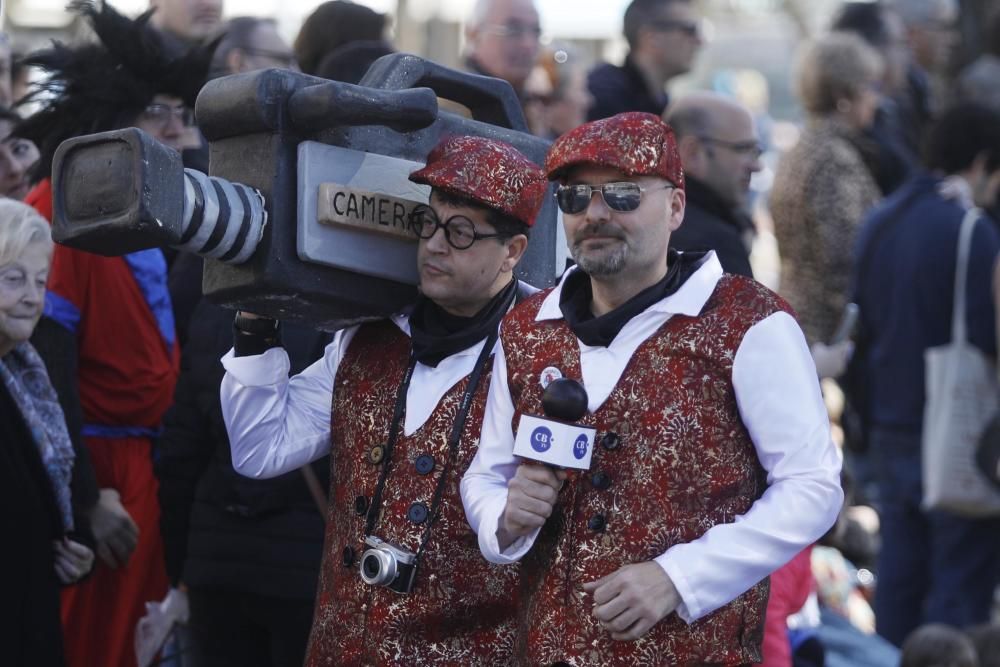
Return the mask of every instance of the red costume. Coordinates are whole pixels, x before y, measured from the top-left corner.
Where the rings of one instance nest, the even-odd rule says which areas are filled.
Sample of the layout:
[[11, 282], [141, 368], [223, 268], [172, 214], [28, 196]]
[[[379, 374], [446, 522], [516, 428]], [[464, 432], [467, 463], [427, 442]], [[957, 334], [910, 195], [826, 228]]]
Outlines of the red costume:
[[[223, 408], [237, 472], [258, 476], [277, 475], [327, 452], [331, 453], [331, 483], [324, 553], [318, 595], [306, 663], [308, 667], [370, 665], [505, 665], [513, 663], [518, 567], [492, 565], [480, 556], [477, 537], [467, 522], [460, 499], [459, 480], [477, 451], [499, 321], [513, 304], [519, 285], [513, 280], [451, 335], [427, 310], [444, 308], [423, 297], [408, 315], [339, 332], [321, 360], [291, 380], [283, 368], [284, 352], [238, 354], [238, 347], [222, 360], [228, 371], [222, 385]], [[429, 154], [426, 167], [410, 175], [411, 180], [502, 213], [530, 227], [541, 206], [547, 188], [539, 168], [509, 145], [482, 137], [458, 137], [444, 140]], [[405, 593], [361, 579], [366, 537], [375, 537], [420, 558], [411, 590]], [[447, 343], [428, 355], [433, 343]], [[452, 443], [456, 422], [462, 426]], [[485, 300], [485, 293], [467, 295]]]
[[[549, 176], [573, 187], [598, 171], [599, 183], [559, 191], [558, 203], [566, 215], [568, 239], [581, 264], [546, 295], [537, 295], [509, 314], [501, 326], [501, 341], [479, 447], [462, 483], [463, 502], [485, 558], [497, 563], [522, 563], [517, 656], [527, 665], [741, 665], [759, 661], [770, 573], [829, 529], [841, 505], [840, 467], [808, 348], [786, 302], [751, 279], [725, 274], [714, 253], [686, 256], [668, 251], [667, 237], [646, 231], [681, 224], [681, 202], [673, 194], [670, 205], [600, 192], [604, 208], [596, 207], [594, 186], [616, 179], [658, 178], [647, 190], [683, 189], [683, 174], [671, 128], [651, 114], [627, 113], [581, 126], [556, 140], [545, 161]], [[513, 479], [528, 485], [525, 464], [514, 452], [522, 415], [544, 416], [544, 386], [559, 375], [577, 381], [586, 394], [588, 414], [576, 421], [597, 431], [595, 439], [578, 435], [572, 445], [592, 454], [587, 472], [571, 474], [543, 514]], [[663, 256], [666, 274], [636, 293], [620, 294], [604, 275], [627, 275], [632, 246], [648, 239]], [[623, 302], [599, 315], [598, 285]], [[506, 525], [505, 513], [512, 508], [541, 528]], [[597, 236], [599, 245], [592, 255], [583, 243]]]
[[[133, 639], [136, 622], [145, 613], [144, 602], [163, 598], [168, 588], [159, 529], [157, 486], [152, 467], [152, 437], [171, 402], [178, 371], [178, 354], [166, 285], [166, 265], [159, 250], [144, 251], [125, 257], [108, 258], [56, 245], [51, 265], [45, 313], [78, 335], [79, 393], [85, 421], [84, 436], [100, 487], [118, 490], [123, 506], [139, 527], [139, 542], [127, 565], [114, 571], [98, 559], [93, 576], [63, 590], [62, 615], [69, 666], [132, 667], [135, 663]], [[50, 220], [52, 215], [50, 182], [46, 179], [25, 200]]]
[[[766, 580], [707, 616], [687, 625], [676, 614], [666, 617], [635, 642], [615, 642], [591, 614], [581, 586], [633, 563], [648, 561], [673, 546], [694, 541], [714, 525], [728, 523], [745, 513], [766, 488], [766, 478], [738, 409], [730, 380], [735, 351], [750, 327], [775, 312], [789, 309], [778, 297], [753, 281], [729, 275], [722, 278], [699, 317], [674, 316], [640, 346], [605, 403], [579, 421], [598, 430], [590, 472], [570, 478], [533, 548], [522, 561], [522, 590], [531, 592], [519, 612], [520, 642], [517, 652], [525, 665], [551, 664], [686, 665], [707, 663], [733, 665], [759, 661], [768, 586]], [[564, 319], [534, 321], [546, 293], [536, 295], [513, 312], [501, 327], [501, 340], [507, 359], [508, 382], [516, 412], [512, 429], [522, 414], [542, 415], [542, 387], [538, 379], [546, 367], [558, 367], [566, 377], [581, 378], [578, 340]], [[636, 396], [642, 396], [641, 411], [636, 412]]]
[[[403, 596], [384, 587], [366, 585], [358, 575], [357, 564], [364, 549], [365, 513], [375, 491], [381, 461], [371, 457], [372, 449], [383, 446], [392, 417], [395, 395], [406, 373], [411, 341], [392, 321], [363, 325], [351, 342], [337, 372], [333, 398], [331, 488], [325, 550], [314, 622], [307, 660], [308, 667], [374, 664], [508, 665], [513, 648], [517, 568], [488, 564], [479, 552], [476, 536], [466, 521], [459, 496], [459, 480], [475, 453], [489, 381], [489, 369], [484, 372], [469, 410], [459, 448], [441, 499], [441, 512], [422, 557], [413, 591]], [[412, 509], [417, 502], [429, 508], [448, 453], [448, 437], [468, 381], [468, 376], [449, 389], [426, 422], [411, 436], [400, 435], [394, 446], [392, 467], [385, 486], [382, 516], [375, 529], [380, 538], [416, 554], [427, 525], [426, 512]], [[425, 473], [422, 465], [421, 456], [433, 457], [433, 469]]]

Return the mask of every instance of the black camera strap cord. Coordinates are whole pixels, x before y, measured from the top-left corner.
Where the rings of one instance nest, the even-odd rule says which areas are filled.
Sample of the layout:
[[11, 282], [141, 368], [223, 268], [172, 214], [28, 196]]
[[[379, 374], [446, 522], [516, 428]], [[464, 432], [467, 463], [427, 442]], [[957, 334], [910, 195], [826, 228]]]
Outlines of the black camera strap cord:
[[[454, 421], [448, 444], [449, 452], [434, 492], [425, 531], [415, 555], [414, 564], [415, 569], [430, 538], [433, 526], [440, 514], [443, 491], [452, 467], [457, 456], [458, 447], [471, 404], [479, 384], [483, 372], [498, 338], [498, 331], [494, 330], [487, 338], [471, 373]], [[374, 495], [366, 517], [365, 537], [371, 537], [381, 509], [382, 498], [395, 444], [397, 440], [408, 390], [416, 364], [416, 357], [411, 353], [407, 371], [397, 393], [393, 416], [390, 425], [390, 429], [384, 452], [381, 470]]]

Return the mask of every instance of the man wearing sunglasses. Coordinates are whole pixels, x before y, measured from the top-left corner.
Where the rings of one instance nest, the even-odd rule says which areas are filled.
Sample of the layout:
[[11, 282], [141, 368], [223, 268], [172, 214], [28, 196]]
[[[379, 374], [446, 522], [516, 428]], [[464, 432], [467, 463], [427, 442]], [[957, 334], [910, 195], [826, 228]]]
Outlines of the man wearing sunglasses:
[[[685, 207], [684, 178], [672, 130], [654, 114], [627, 113], [579, 127], [556, 140], [546, 159], [547, 176], [559, 183], [557, 197], [575, 266], [554, 289], [530, 297], [503, 321], [479, 450], [462, 483], [463, 502], [484, 556], [495, 564], [522, 560], [521, 643], [527, 664], [623, 665], [744, 664], [759, 662], [769, 575], [831, 527], [841, 506], [840, 467], [809, 351], [788, 306], [778, 296], [748, 278], [723, 273], [714, 252], [684, 253], [668, 250], [670, 234], [682, 224]], [[518, 415], [541, 415], [544, 377], [561, 376], [581, 381], [587, 392], [589, 412], [579, 422], [597, 430], [590, 469], [579, 476], [519, 461], [512, 454]]]
[[[276, 321], [237, 314], [234, 351], [222, 359], [227, 372], [221, 389], [222, 404], [236, 471], [251, 477], [269, 477], [297, 468], [329, 452], [333, 461], [326, 541], [306, 665], [511, 664], [514, 648], [517, 573], [482, 560], [458, 497], [458, 481], [473, 456], [480, 430], [499, 322], [525, 288], [512, 274], [526, 248], [528, 231], [542, 205], [547, 186], [542, 171], [508, 144], [475, 136], [447, 139], [428, 155], [427, 166], [411, 175], [411, 181], [432, 186], [430, 205], [417, 208], [411, 223], [417, 237], [421, 297], [407, 314], [338, 331], [322, 359], [289, 380], [287, 354], [279, 346]], [[401, 578], [379, 582], [374, 537], [396, 549]]]
[[588, 113], [588, 120], [604, 118], [626, 111], [642, 111], [660, 115], [668, 104], [666, 85], [672, 79], [690, 71], [694, 58], [703, 43], [697, 17], [692, 0], [632, 0], [624, 14], [624, 35], [629, 46], [629, 52], [621, 66], [605, 63], [594, 68], [588, 76], [588, 87], [594, 101]]

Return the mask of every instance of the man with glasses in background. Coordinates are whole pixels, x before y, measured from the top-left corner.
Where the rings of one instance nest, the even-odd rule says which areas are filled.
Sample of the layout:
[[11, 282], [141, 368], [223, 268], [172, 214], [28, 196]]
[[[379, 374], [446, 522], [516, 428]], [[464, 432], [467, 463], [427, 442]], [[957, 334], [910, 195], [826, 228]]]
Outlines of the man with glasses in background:
[[224, 34], [214, 54], [211, 71], [213, 77], [271, 68], [300, 71], [295, 56], [290, 47], [279, 34], [274, 19], [242, 16], [233, 18], [227, 21], [224, 27]]
[[676, 134], [679, 152], [685, 173], [686, 204], [684, 222], [670, 237], [670, 246], [680, 251], [714, 249], [725, 272], [753, 277], [749, 259], [754, 230], [753, 222], [748, 213], [748, 198], [752, 174], [762, 169], [760, 156], [762, 152], [752, 116], [748, 110], [736, 101], [715, 93], [701, 92], [690, 94], [674, 103], [666, 112], [665, 118]]
[[[558, 182], [557, 198], [575, 266], [566, 273], [558, 286], [528, 299], [503, 320], [479, 450], [462, 483], [462, 499], [484, 555], [493, 563], [522, 562], [521, 637], [525, 664], [623, 665], [740, 664], [758, 663], [770, 574], [831, 527], [841, 506], [840, 467], [809, 349], [785, 301], [745, 276], [724, 274], [714, 252], [680, 254], [668, 249], [671, 233], [681, 225], [685, 210], [684, 176], [672, 131], [657, 115], [629, 112], [581, 126], [556, 140], [546, 158], [547, 177]], [[519, 460], [512, 454], [518, 415], [541, 415], [544, 377], [577, 379], [586, 389], [589, 411], [578, 423], [597, 430], [589, 471], [576, 475]]]
[[661, 115], [669, 103], [666, 86], [670, 80], [691, 70], [694, 59], [703, 42], [692, 0], [633, 0], [626, 9], [624, 16], [624, 35], [629, 47], [629, 52], [621, 66], [604, 63], [594, 68], [588, 76], [588, 86], [594, 101], [588, 113], [588, 120], [606, 118], [625, 111], [639, 111]]
[[508, 81], [523, 101], [524, 85], [535, 65], [540, 46], [541, 30], [538, 13], [533, 0], [477, 0], [466, 26], [466, 39], [468, 47], [466, 66], [472, 72], [502, 79]]
[[493, 566], [482, 559], [458, 498], [458, 482], [476, 450], [499, 323], [521, 294], [535, 291], [512, 277], [548, 188], [541, 170], [507, 143], [476, 137], [457, 137], [443, 141], [409, 179], [432, 187], [429, 205], [417, 207], [409, 223], [418, 237], [417, 258], [421, 295], [409, 312], [338, 331], [321, 359], [289, 380], [289, 363], [275, 321], [238, 313], [235, 320], [234, 350], [223, 358], [222, 406], [237, 472], [263, 479], [287, 472], [330, 453], [332, 464], [326, 540], [306, 665], [506, 665], [514, 663], [518, 583], [516, 569]]

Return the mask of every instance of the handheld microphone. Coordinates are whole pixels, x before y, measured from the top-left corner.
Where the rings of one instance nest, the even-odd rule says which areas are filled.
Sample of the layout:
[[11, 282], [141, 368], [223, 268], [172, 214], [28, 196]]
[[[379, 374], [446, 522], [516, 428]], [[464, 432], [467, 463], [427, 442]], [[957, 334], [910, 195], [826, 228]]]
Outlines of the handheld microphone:
[[575, 424], [587, 413], [588, 398], [585, 388], [576, 380], [560, 378], [551, 381], [545, 389], [542, 400], [542, 407], [546, 418], [524, 414], [520, 417], [514, 448], [515, 455], [557, 467], [589, 470], [596, 430]]

